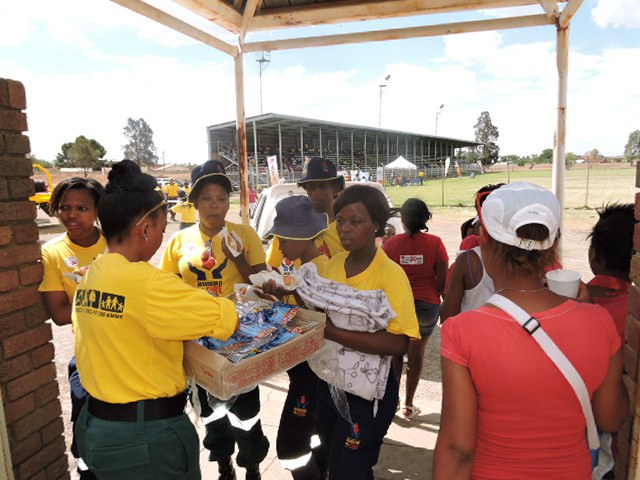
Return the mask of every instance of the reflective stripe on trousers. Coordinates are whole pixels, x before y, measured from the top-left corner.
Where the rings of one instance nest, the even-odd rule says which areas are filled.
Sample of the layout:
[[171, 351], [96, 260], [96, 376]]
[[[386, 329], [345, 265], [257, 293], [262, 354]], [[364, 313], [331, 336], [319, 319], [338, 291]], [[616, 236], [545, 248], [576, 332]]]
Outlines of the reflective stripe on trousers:
[[[309, 450], [309, 452], [303, 455], [296, 458], [286, 459], [279, 459], [281, 464], [284, 469], [289, 470], [294, 470], [306, 466], [312, 458], [312, 454]], [[314, 449], [320, 446], [321, 442], [319, 437], [317, 434], [313, 434], [310, 440], [310, 449]]]
[[250, 431], [257, 423], [260, 419], [259, 414], [249, 419], [242, 420], [236, 416], [236, 415], [229, 411], [227, 414], [230, 424], [234, 427], [246, 431]]

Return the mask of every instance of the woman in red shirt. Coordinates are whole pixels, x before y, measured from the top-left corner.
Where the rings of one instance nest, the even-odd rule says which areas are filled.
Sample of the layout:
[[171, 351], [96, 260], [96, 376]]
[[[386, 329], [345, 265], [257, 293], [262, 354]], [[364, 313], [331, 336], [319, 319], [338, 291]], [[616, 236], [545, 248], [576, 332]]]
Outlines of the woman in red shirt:
[[[478, 309], [462, 313], [443, 323], [441, 348], [443, 383], [443, 401], [439, 434], [434, 454], [433, 479], [558, 479], [591, 480], [591, 457], [587, 442], [585, 415], [568, 380], [525, 328], [506, 312], [488, 303]], [[542, 284], [545, 268], [557, 263], [556, 250], [562, 209], [556, 197], [542, 187], [524, 182], [516, 182], [493, 191], [487, 198], [481, 211], [481, 244], [483, 261], [487, 272], [494, 282], [496, 291], [525, 310], [567, 358], [582, 379], [588, 392], [596, 425], [601, 431], [614, 432], [620, 429], [628, 413], [628, 396], [622, 381], [622, 361], [620, 342], [610, 315], [602, 307], [588, 303], [580, 303], [553, 293]]]
[[[401, 217], [405, 232], [394, 236], [385, 241], [382, 247], [389, 257], [401, 266], [409, 278], [414, 298], [415, 308], [419, 323], [421, 339], [409, 341], [405, 402], [403, 408], [403, 415], [410, 420], [420, 413], [421, 409], [413, 404], [415, 394], [423, 368], [426, 345], [437, 323], [441, 297], [445, 287], [449, 259], [442, 240], [437, 236], [425, 233], [428, 229], [426, 224], [433, 217], [426, 204], [421, 199], [411, 198], [406, 200], [401, 209]], [[403, 356], [396, 356], [392, 362], [399, 382], [402, 373]]]

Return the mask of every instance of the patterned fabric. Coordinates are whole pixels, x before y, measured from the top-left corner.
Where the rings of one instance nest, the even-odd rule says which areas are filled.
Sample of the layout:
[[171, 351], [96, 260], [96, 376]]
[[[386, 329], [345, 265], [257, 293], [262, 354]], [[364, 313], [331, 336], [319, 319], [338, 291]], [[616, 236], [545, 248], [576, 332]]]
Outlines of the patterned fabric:
[[[324, 310], [335, 326], [347, 330], [373, 333], [377, 331], [386, 329], [389, 323], [397, 315], [390, 305], [386, 294], [381, 290], [358, 290], [346, 285], [319, 276], [316, 265], [311, 262], [300, 267], [297, 273], [297, 292], [307, 305]], [[391, 366], [390, 357], [363, 353], [329, 340], [325, 340], [325, 345], [309, 362], [312, 369], [320, 378], [332, 385], [368, 400], [383, 399]]]

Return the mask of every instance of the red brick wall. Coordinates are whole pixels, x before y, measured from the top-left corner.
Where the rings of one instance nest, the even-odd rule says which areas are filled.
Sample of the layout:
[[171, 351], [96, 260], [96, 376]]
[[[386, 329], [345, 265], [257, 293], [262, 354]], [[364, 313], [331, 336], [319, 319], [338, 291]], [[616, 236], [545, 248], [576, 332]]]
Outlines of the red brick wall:
[[[629, 313], [626, 326], [626, 342], [623, 348], [623, 362], [625, 371], [624, 380], [629, 392], [630, 398], [631, 414], [618, 436], [618, 455], [616, 459], [616, 479], [636, 479], [640, 471], [638, 460], [638, 452], [639, 446], [638, 439], [640, 404], [639, 393], [637, 387], [638, 379], [640, 344], [640, 286], [640, 236], [640, 223], [635, 226], [634, 245], [636, 252], [632, 260], [630, 276], [634, 284], [629, 293]], [[635, 218], [640, 221], [640, 193], [636, 193], [635, 202]], [[640, 161], [636, 165], [636, 187], [640, 188]]]
[[55, 365], [51, 326], [45, 322], [49, 316], [36, 289], [42, 276], [35, 205], [27, 199], [34, 193], [31, 162], [25, 157], [30, 151], [29, 139], [23, 132], [27, 132], [26, 101], [25, 89], [20, 82], [0, 78], [0, 365], [0, 383], [15, 476], [16, 480], [37, 479], [68, 479], [69, 477]]

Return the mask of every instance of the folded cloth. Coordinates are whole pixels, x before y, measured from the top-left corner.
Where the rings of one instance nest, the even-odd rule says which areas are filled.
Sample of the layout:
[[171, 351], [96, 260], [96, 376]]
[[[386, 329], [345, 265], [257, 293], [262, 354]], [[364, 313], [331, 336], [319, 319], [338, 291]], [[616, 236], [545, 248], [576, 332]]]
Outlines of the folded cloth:
[[[297, 292], [307, 305], [323, 310], [336, 327], [348, 330], [372, 333], [386, 328], [391, 320], [397, 316], [391, 307], [383, 290], [358, 290], [344, 284], [321, 277], [318, 273], [316, 265], [310, 262], [300, 267], [297, 272]], [[325, 346], [307, 361], [318, 377], [332, 385], [368, 400], [383, 399], [391, 366], [391, 356], [383, 356], [364, 353], [326, 339]]]

